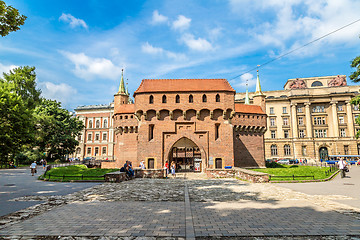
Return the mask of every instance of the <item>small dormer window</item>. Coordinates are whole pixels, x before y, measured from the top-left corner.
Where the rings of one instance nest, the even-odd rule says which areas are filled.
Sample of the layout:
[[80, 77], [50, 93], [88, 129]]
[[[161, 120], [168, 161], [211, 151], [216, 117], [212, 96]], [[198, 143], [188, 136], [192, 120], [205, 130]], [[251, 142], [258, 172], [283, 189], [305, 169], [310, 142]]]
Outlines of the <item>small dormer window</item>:
[[319, 87], [324, 85], [319, 81], [314, 81], [311, 86], [312, 87]]
[[149, 104], [153, 104], [154, 103], [154, 99], [153, 95], [150, 95], [149, 100]]
[[162, 98], [162, 103], [166, 103], [167, 101], [166, 95], [163, 95]]
[[218, 93], [216, 96], [216, 102], [220, 102], [220, 95]]
[[207, 96], [204, 94], [202, 97], [202, 102], [207, 102]]
[[193, 103], [193, 95], [190, 95], [189, 98], [189, 103]]
[[180, 96], [178, 95], [176, 95], [176, 103], [180, 103]]

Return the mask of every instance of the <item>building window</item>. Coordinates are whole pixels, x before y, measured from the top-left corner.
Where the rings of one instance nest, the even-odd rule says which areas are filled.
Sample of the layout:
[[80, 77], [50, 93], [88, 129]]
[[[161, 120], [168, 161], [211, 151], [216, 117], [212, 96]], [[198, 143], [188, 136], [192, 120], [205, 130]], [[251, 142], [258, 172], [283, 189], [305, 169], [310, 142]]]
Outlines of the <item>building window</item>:
[[344, 128], [341, 128], [340, 131], [340, 137], [346, 137], [346, 132]]
[[288, 130], [284, 130], [284, 138], [289, 138], [289, 131]]
[[89, 120], [89, 122], [88, 127], [91, 128], [92, 128], [92, 120]]
[[275, 118], [270, 118], [270, 126], [275, 126]]
[[100, 120], [96, 120], [96, 128], [100, 128]]
[[357, 144], [358, 154], [359, 156], [360, 154], [360, 144]]
[[216, 96], [216, 102], [220, 102], [220, 95], [218, 93]]
[[99, 141], [100, 137], [100, 135], [101, 134], [97, 133], [95, 135], [95, 141]]
[[102, 155], [106, 155], [106, 147], [103, 147], [102, 150]]
[[271, 155], [274, 156], [278, 155], [277, 150], [277, 145], [273, 144], [275, 145], [271, 145]]
[[216, 141], [219, 137], [219, 130], [220, 124], [215, 124], [215, 139]]
[[276, 131], [271, 131], [271, 138], [274, 139], [276, 138]]
[[349, 154], [349, 146], [348, 145], [344, 145], [344, 154], [347, 155]]
[[220, 158], [215, 158], [215, 168], [218, 169], [222, 169], [222, 159]]
[[153, 139], [154, 137], [154, 126], [155, 125], [151, 124], [149, 126], [149, 141]]
[[162, 103], [166, 103], [167, 102], [166, 95], [163, 95], [162, 98]]
[[286, 114], [287, 112], [287, 107], [283, 107], [282, 110], [283, 108], [283, 114]]
[[316, 138], [320, 138], [327, 137], [327, 130], [325, 129], [316, 129], [314, 130], [315, 134], [314, 134]]
[[189, 95], [189, 103], [193, 103], [193, 95]]
[[87, 155], [91, 155], [91, 148], [89, 146], [87, 149]]
[[204, 94], [202, 97], [202, 102], [207, 102], [207, 96]]
[[274, 107], [270, 107], [269, 110], [270, 110], [270, 114], [274, 114]]
[[77, 148], [76, 150], [76, 154], [80, 154], [81, 152], [81, 148]]
[[180, 103], [180, 96], [178, 95], [176, 95], [176, 103]]
[[299, 138], [304, 138], [305, 136], [305, 132], [302, 128], [300, 131], [299, 129]]
[[90, 132], [88, 135], [88, 139], [86, 140], [91, 141], [92, 139], [92, 134]]
[[344, 120], [344, 116], [339, 116], [339, 124], [344, 124], [345, 123]]
[[302, 146], [302, 156], [306, 156], [307, 154], [306, 150], [306, 146]]
[[338, 111], [344, 111], [344, 108], [342, 104], [339, 104], [338, 107]]
[[81, 141], [82, 137], [81, 133], [79, 136], [78, 134], [78, 140]]
[[313, 112], [325, 112], [325, 107], [323, 106], [314, 106], [313, 108]]
[[106, 128], [107, 128], [107, 119], [105, 119], [103, 123], [103, 127]]
[[103, 139], [101, 140], [106, 141], [107, 139], [107, 133], [105, 133], [107, 132], [103, 133]]
[[311, 86], [312, 87], [319, 87], [324, 85], [319, 81], [314, 81]]
[[96, 157], [99, 153], [99, 147], [95, 147], [95, 155]]
[[283, 118], [283, 124], [284, 126], [288, 126], [289, 125], [288, 118]]
[[325, 117], [314, 117], [314, 125], [325, 125], [326, 124]]
[[290, 145], [286, 144], [285, 146], [284, 144], [284, 155], [287, 156], [291, 155], [291, 150]]
[[298, 108], [297, 106], [297, 111], [298, 113], [302, 113], [303, 111], [303, 107], [299, 106]]
[[153, 104], [154, 103], [154, 99], [153, 95], [150, 95], [149, 100], [149, 104]]
[[298, 125], [304, 125], [304, 121], [303, 117], [299, 117], [298, 120]]

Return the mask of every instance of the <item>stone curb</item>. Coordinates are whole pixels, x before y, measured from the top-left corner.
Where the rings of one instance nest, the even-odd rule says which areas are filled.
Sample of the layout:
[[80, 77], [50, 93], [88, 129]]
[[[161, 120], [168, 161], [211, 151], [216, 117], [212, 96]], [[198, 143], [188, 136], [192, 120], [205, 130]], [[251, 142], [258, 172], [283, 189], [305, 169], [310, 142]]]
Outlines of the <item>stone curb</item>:
[[340, 171], [341, 170], [338, 170], [329, 177], [324, 179], [312, 180], [301, 180], [285, 181], [269, 181], [269, 183], [298, 183], [315, 182], [323, 182], [332, 180]]

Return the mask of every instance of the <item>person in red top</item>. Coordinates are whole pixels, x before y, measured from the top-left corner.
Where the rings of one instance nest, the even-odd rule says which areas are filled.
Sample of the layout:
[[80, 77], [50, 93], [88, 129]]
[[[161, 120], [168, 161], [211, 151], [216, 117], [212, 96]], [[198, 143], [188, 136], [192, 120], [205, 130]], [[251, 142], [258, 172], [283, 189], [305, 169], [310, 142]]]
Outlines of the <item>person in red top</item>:
[[168, 177], [169, 169], [169, 165], [168, 161], [166, 161], [164, 167], [164, 174], [167, 179]]

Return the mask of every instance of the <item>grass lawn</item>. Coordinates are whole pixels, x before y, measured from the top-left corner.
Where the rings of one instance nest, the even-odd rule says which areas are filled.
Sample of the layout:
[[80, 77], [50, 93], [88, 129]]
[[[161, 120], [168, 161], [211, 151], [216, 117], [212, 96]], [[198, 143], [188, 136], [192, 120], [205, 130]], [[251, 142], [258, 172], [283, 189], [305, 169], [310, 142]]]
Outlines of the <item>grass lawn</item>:
[[[65, 176], [63, 181], [78, 180], [103, 180], [102, 176], [107, 173], [116, 171], [116, 169], [107, 169], [91, 168], [87, 168], [87, 166], [83, 165], [71, 165], [73, 166], [59, 167], [53, 168], [49, 171], [47, 172], [45, 177], [44, 178], [52, 180], [63, 180], [63, 176]], [[44, 176], [40, 176], [41, 179]]]
[[[327, 175], [325, 172], [329, 170], [331, 168], [327, 167], [306, 166], [292, 165], [287, 165], [277, 164], [279, 165], [275, 168], [257, 169], [252, 169], [255, 171], [267, 173], [271, 175], [271, 180], [278, 181], [286, 181], [293, 180], [293, 175], [295, 176], [295, 180], [312, 180], [314, 175], [315, 180], [325, 179], [330, 176], [333, 172]], [[312, 176], [310, 177], [296, 177], [298, 176]], [[277, 177], [279, 176], [290, 176], [288, 177]]]

